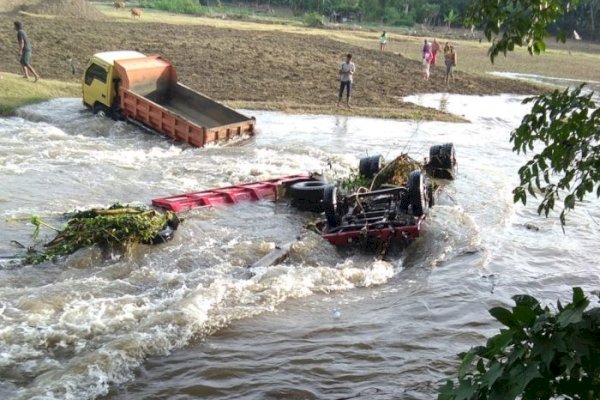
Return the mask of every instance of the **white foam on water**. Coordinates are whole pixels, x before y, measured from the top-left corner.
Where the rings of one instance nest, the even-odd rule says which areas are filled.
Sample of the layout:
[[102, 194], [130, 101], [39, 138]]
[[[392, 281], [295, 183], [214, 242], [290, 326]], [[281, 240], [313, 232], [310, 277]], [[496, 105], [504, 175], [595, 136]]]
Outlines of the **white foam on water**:
[[[106, 393], [110, 384], [124, 382], [132, 378], [132, 370], [150, 355], [167, 354], [173, 349], [184, 346], [194, 337], [207, 335], [237, 319], [275, 310], [280, 303], [288, 299], [361, 287], [369, 287], [387, 282], [394, 274], [393, 265], [379, 260], [369, 265], [357, 265], [349, 260], [334, 266], [312, 266], [284, 264], [270, 268], [254, 268], [251, 279], [237, 279], [224, 272], [234, 269], [231, 265], [216, 266], [209, 276], [192, 288], [183, 284], [172, 290], [166, 290], [164, 282], [195, 280], [192, 276], [169, 272], [164, 277], [162, 271], [146, 267], [133, 272], [129, 282], [123, 281], [120, 286], [113, 281], [96, 278], [70, 279], [47, 288], [30, 288], [2, 290], [0, 296], [4, 308], [0, 337], [5, 344], [0, 361], [0, 368], [25, 376], [35, 377], [31, 383], [14, 394], [18, 399], [78, 399], [91, 398]], [[156, 288], [149, 285], [143, 290], [136, 289], [142, 280], [154, 281], [163, 287]], [[27, 318], [20, 321], [16, 318], [7, 319], [7, 314]]]

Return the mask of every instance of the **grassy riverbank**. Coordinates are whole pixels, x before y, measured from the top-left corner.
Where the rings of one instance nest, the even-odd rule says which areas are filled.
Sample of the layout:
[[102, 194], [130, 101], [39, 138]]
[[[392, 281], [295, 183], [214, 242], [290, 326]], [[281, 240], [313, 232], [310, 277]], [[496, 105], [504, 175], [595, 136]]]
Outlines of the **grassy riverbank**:
[[58, 97], [76, 97], [80, 95], [81, 87], [75, 83], [55, 80], [40, 80], [34, 83], [32, 79], [28, 81], [19, 75], [6, 73], [1, 73], [2, 77], [0, 80], [0, 116], [4, 116], [13, 115], [16, 109], [22, 106], [43, 101]]

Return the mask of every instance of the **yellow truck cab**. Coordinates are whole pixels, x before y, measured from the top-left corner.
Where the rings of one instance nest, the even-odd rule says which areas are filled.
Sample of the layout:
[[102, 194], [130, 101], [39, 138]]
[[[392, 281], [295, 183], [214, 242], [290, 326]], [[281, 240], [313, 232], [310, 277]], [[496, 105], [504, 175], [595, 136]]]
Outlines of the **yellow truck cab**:
[[118, 95], [118, 82], [120, 78], [117, 69], [114, 68], [114, 61], [146, 57], [145, 55], [136, 51], [112, 51], [94, 54], [90, 59], [85, 69], [82, 83], [83, 101], [84, 105], [92, 109], [94, 113], [103, 116], [112, 114], [113, 108], [119, 103], [114, 100]]

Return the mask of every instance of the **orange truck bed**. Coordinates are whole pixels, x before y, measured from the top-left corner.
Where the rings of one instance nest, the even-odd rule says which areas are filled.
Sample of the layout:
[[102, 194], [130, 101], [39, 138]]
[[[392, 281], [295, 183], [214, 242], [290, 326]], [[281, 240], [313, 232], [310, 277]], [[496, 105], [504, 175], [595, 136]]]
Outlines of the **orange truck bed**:
[[143, 124], [146, 127], [164, 134], [175, 140], [185, 142], [197, 147], [202, 147], [208, 144], [255, 135], [255, 119], [246, 116], [178, 82], [175, 70], [171, 62], [159, 56], [148, 56], [148, 57], [114, 61], [114, 65], [120, 79], [118, 94], [121, 115], [131, 121]]

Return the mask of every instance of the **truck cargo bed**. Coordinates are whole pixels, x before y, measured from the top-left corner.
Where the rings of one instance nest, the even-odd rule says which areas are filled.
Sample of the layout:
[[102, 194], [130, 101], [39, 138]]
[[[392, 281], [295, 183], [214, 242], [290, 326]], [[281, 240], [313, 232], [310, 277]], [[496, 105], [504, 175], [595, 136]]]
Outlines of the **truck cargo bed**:
[[221, 104], [202, 95], [179, 83], [177, 83], [172, 89], [166, 99], [155, 99], [156, 102], [170, 111], [183, 117], [199, 125], [210, 129], [220, 126], [244, 122], [249, 119], [241, 114], [224, 106]]
[[207, 144], [254, 135], [255, 120], [244, 115], [178, 82], [174, 68], [168, 60], [158, 56], [151, 56], [142, 58], [115, 61], [115, 67], [119, 73], [120, 81], [119, 91], [121, 113], [127, 119], [167, 135], [175, 140], [186, 142], [194, 146], [201, 147]]

